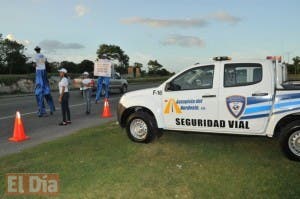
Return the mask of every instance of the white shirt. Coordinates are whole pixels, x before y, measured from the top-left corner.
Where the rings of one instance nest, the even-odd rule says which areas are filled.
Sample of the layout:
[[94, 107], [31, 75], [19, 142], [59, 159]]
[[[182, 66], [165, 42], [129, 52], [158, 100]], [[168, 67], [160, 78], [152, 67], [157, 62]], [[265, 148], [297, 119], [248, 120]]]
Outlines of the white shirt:
[[92, 83], [92, 79], [88, 78], [86, 78], [82, 80], [83, 88], [83, 90], [85, 90], [89, 88], [92, 88], [90, 87], [92, 86], [88, 85]]
[[46, 66], [45, 68], [46, 58], [43, 54], [39, 53], [37, 53], [35, 56], [35, 60], [34, 60], [36, 64], [36, 70], [45, 70]]
[[66, 87], [65, 88], [64, 92], [68, 92], [68, 79], [65, 77], [63, 77], [59, 83], [58, 85], [59, 87], [59, 93], [62, 94], [62, 87]]

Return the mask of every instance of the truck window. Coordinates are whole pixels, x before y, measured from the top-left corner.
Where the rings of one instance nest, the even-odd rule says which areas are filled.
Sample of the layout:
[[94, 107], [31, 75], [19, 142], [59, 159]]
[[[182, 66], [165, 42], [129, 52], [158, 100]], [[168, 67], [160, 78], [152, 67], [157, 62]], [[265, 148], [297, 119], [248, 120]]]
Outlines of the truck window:
[[261, 64], [251, 63], [236, 63], [232, 64], [225, 64], [224, 67], [224, 87], [229, 87], [242, 86], [255, 84], [261, 81], [262, 79], [262, 68]]
[[183, 73], [174, 79], [171, 83], [172, 86], [178, 90], [185, 90], [204, 89], [208, 89], [213, 87], [214, 67], [214, 65], [210, 65], [206, 66], [203, 66], [191, 69]]

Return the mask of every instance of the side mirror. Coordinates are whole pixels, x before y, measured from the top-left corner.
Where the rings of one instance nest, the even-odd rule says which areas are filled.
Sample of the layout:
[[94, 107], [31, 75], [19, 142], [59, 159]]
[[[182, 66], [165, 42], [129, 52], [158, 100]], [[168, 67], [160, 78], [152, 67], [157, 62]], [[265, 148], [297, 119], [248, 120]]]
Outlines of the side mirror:
[[181, 90], [181, 87], [180, 86], [175, 84], [171, 82], [168, 82], [167, 84], [166, 82], [165, 91], [176, 91]]
[[169, 82], [167, 82], [165, 86], [165, 91], [170, 91], [171, 83]]

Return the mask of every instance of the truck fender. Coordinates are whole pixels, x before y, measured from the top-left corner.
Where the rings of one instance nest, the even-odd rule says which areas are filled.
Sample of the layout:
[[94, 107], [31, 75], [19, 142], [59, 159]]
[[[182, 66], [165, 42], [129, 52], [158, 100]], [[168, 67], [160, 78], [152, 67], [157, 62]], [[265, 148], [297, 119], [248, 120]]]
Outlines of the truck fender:
[[[143, 110], [150, 113], [150, 114], [154, 116], [154, 118], [156, 121], [158, 128], [163, 128], [164, 124], [164, 121], [162, 115], [163, 115], [161, 109], [161, 102], [159, 99], [155, 99], [151, 98], [151, 100], [148, 100], [146, 99], [150, 97], [144, 96], [135, 96], [133, 100], [126, 100], [126, 102], [124, 102], [121, 100], [120, 102], [125, 109], [121, 117], [125, 117], [129, 116], [130, 114], [139, 110]], [[122, 122], [124, 118], [121, 120]]]
[[282, 128], [283, 127], [291, 122], [295, 120], [300, 119], [300, 112], [294, 111], [295, 112], [290, 112], [282, 114], [277, 115], [273, 115], [273, 117], [271, 117], [268, 127], [266, 132], [268, 137], [278, 137]]

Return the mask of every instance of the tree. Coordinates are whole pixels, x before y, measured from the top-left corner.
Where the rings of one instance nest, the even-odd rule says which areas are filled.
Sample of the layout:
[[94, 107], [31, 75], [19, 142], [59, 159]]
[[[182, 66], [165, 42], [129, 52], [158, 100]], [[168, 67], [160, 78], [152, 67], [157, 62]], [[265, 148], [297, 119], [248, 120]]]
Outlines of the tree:
[[65, 68], [68, 72], [69, 73], [78, 73], [78, 65], [76, 63], [67, 61], [62, 61], [60, 64], [60, 68]]
[[14, 74], [12, 73], [18, 74], [27, 73], [30, 69], [26, 64], [27, 58], [24, 54], [25, 49], [24, 45], [17, 42], [2, 38], [2, 34], [0, 34], [0, 67], [1, 73], [3, 73]]
[[149, 70], [148, 74], [150, 75], [154, 75], [165, 76], [172, 74], [169, 71], [164, 68], [163, 67], [157, 60], [149, 60], [148, 65]]
[[4, 53], [2, 51], [3, 46], [2, 45], [3, 41], [2, 36], [2, 34], [0, 34], [0, 74], [4, 73]]
[[142, 68], [143, 66], [143, 64], [141, 63], [136, 62], [132, 65], [134, 65], [134, 67], [138, 68]]
[[57, 73], [57, 71], [59, 67], [60, 63], [58, 62], [50, 62], [46, 61], [46, 69], [48, 73]]
[[130, 65], [129, 64], [129, 57], [125, 53], [119, 46], [115, 45], [101, 44], [103, 45], [100, 45], [98, 50], [97, 51], [97, 57], [100, 58], [101, 58], [103, 54], [105, 54], [111, 59], [115, 59], [119, 61], [122, 64], [126, 66]]
[[101, 57], [105, 54], [107, 55], [109, 59], [113, 59], [118, 60], [119, 64], [119, 65], [115, 67], [116, 71], [124, 74], [125, 73], [127, 72], [127, 69], [129, 65], [129, 57], [125, 53], [119, 46], [115, 45], [114, 45], [103, 44], [99, 46], [99, 48], [96, 53], [98, 58], [103, 58]]
[[148, 65], [149, 70], [149, 74], [157, 74], [157, 71], [163, 67], [157, 60], [152, 61], [154, 60], [149, 60]]
[[162, 69], [157, 71], [157, 74], [161, 76], [167, 76], [171, 74], [169, 71], [164, 68], [162, 68]]
[[93, 72], [94, 68], [94, 62], [89, 60], [83, 60], [82, 62], [78, 64], [78, 69], [79, 71], [77, 72], [82, 73], [85, 71], [89, 72], [89, 73]]
[[295, 74], [297, 74], [297, 71], [300, 71], [298, 70], [300, 66], [300, 57], [298, 56], [297, 56], [293, 58], [293, 63], [294, 61], [293, 65], [295, 70]]
[[291, 60], [293, 60], [293, 64], [290, 64], [286, 63], [288, 71], [288, 74], [297, 74], [299, 73], [300, 63], [300, 57], [298, 56], [295, 57]]

